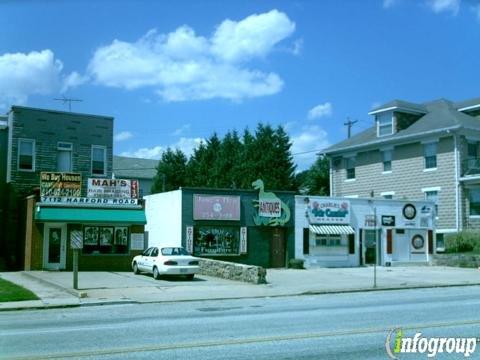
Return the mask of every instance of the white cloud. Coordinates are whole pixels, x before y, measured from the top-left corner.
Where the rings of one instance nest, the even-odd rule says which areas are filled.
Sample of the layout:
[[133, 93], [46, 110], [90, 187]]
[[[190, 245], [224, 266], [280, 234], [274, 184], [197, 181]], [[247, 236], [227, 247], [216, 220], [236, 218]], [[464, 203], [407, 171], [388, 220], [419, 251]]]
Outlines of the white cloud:
[[332, 106], [330, 102], [325, 102], [327, 103], [317, 105], [308, 112], [308, 119], [312, 120], [315, 119], [324, 117], [331, 116], [332, 112]]
[[114, 140], [115, 142], [119, 142], [127, 140], [133, 137], [133, 135], [131, 132], [127, 131], [123, 131], [123, 132], [118, 133], [114, 135]]
[[137, 150], [133, 151], [123, 152], [120, 154], [121, 156], [141, 158], [154, 159], [160, 159], [164, 151], [169, 147], [172, 149], [178, 149], [182, 151], [188, 158], [192, 154], [194, 149], [199, 146], [201, 142], [205, 142], [204, 138], [193, 138], [181, 137], [178, 141], [167, 146], [158, 145], [151, 148], [141, 148]]
[[298, 55], [302, 52], [303, 48], [303, 39], [298, 39], [294, 41], [293, 45], [292, 52], [294, 55]]
[[277, 10], [273, 10], [267, 13], [252, 15], [238, 22], [228, 19], [222, 22], [216, 30], [212, 38], [212, 53], [218, 58], [230, 62], [244, 61], [256, 57], [263, 57], [268, 54], [277, 43], [290, 36], [295, 30], [295, 24], [283, 13]]
[[471, 7], [472, 10], [476, 16], [477, 20], [480, 21], [480, 4], [476, 5], [475, 5]]
[[450, 12], [454, 15], [457, 15], [460, 8], [460, 6], [461, 0], [429, 0], [427, 4], [435, 13], [446, 12]]
[[383, 7], [386, 8], [390, 8], [394, 6], [399, 3], [399, 0], [384, 0], [383, 3]]
[[166, 101], [179, 101], [221, 98], [239, 101], [245, 98], [271, 95], [280, 92], [284, 83], [278, 75], [246, 67], [246, 61], [268, 55], [277, 43], [289, 36], [295, 30], [295, 24], [284, 14], [275, 9], [267, 13], [250, 16], [238, 22], [226, 20], [218, 27], [210, 39], [195, 34], [194, 30], [185, 25], [168, 34], [158, 34], [156, 30], [151, 30], [134, 43], [115, 40], [110, 44], [97, 49], [88, 66], [88, 74], [99, 84], [107, 86], [124, 88], [128, 90], [144, 87], [152, 87], [155, 93]]
[[191, 126], [190, 124], [185, 124], [181, 126], [181, 127], [177, 129], [173, 132], [172, 133], [173, 136], [179, 136], [183, 134], [189, 130]]
[[297, 165], [297, 170], [302, 171], [308, 169], [316, 160], [318, 152], [324, 149], [330, 145], [327, 132], [324, 129], [317, 125], [309, 125], [303, 127], [299, 133], [294, 134], [291, 136], [292, 146], [292, 154], [294, 155], [294, 159]]
[[25, 104], [29, 96], [34, 94], [43, 95], [49, 95], [59, 90], [61, 86], [61, 74], [63, 67], [62, 61], [55, 59], [54, 53], [47, 49], [39, 52], [33, 51], [27, 54], [23, 53], [7, 53], [0, 56], [0, 106], [5, 107], [15, 104]]
[[64, 78], [62, 87], [61, 92], [63, 93], [70, 89], [81, 85], [85, 83], [89, 80], [87, 76], [83, 76], [76, 72], [73, 72]]

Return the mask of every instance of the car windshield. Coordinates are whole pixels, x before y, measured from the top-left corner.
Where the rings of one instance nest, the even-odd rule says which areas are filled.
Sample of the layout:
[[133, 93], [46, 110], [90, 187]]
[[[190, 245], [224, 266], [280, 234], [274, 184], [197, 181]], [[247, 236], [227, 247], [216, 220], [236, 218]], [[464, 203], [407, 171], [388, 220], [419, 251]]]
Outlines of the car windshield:
[[180, 247], [168, 247], [166, 248], [162, 248], [161, 253], [162, 251], [162, 255], [189, 255], [189, 254], [184, 248]]

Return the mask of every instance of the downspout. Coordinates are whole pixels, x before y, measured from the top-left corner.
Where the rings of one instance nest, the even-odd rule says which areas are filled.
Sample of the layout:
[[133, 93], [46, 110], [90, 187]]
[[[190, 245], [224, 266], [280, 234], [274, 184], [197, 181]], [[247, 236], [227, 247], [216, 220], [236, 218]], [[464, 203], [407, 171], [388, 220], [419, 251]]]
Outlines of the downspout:
[[459, 161], [458, 140], [457, 133], [453, 133], [454, 141], [454, 149], [455, 171], [455, 187], [456, 209], [456, 231], [458, 232], [462, 227], [461, 220], [462, 222], [461, 215], [460, 196], [459, 189], [460, 185], [459, 176], [460, 169], [459, 171]]
[[332, 165], [333, 167], [333, 162], [331, 157], [329, 157], [329, 189], [330, 197], [334, 196], [333, 181], [333, 170]]

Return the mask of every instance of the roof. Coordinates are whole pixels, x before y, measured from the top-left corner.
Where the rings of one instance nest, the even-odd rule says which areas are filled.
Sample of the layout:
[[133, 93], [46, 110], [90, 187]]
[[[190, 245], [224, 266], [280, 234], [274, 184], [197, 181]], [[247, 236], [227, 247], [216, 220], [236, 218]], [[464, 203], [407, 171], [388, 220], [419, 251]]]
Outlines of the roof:
[[63, 114], [72, 116], [91, 117], [99, 118], [104, 119], [111, 120], [115, 119], [111, 116], [108, 116], [89, 114], [73, 112], [69, 112], [56, 110], [48, 109], [35, 108], [22, 106], [13, 105], [12, 107], [11, 105], [11, 111], [18, 110], [38, 111], [42, 112], [46, 112], [56, 114]]
[[149, 179], [153, 179], [157, 173], [156, 168], [160, 160], [136, 158], [119, 156], [113, 155], [113, 167], [112, 171], [117, 178], [122, 178]]
[[454, 105], [456, 109], [463, 110], [461, 111], [476, 108], [480, 108], [480, 97], [456, 103]]
[[371, 111], [370, 110], [369, 114], [373, 114], [384, 111], [396, 109], [400, 109], [404, 111], [411, 112], [422, 113], [426, 113], [427, 109], [421, 104], [417, 104], [400, 100], [394, 100], [375, 108]]
[[[399, 131], [394, 134], [380, 137], [377, 137], [376, 129], [375, 125], [368, 129], [345, 140], [331, 146], [322, 152], [328, 154], [358, 149], [367, 146], [375, 146], [393, 143], [403, 140], [424, 136], [435, 133], [462, 128], [480, 130], [480, 118], [466, 114], [457, 110], [459, 103], [454, 103], [445, 99], [438, 100], [417, 105], [416, 109], [424, 109], [425, 114], [407, 128]], [[369, 114], [375, 113], [380, 109], [392, 108], [394, 104], [399, 104], [397, 99], [378, 108]], [[470, 100], [470, 102], [475, 102], [475, 100]]]

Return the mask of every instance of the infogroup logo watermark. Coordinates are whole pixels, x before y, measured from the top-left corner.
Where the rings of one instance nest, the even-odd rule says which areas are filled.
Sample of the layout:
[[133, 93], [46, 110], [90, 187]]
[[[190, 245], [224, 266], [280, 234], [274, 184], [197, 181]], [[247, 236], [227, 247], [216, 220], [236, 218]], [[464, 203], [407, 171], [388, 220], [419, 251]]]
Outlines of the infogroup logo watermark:
[[480, 340], [475, 337], [467, 338], [460, 338], [432, 337], [428, 338], [423, 336], [421, 332], [417, 332], [413, 337], [409, 337], [405, 336], [403, 330], [399, 328], [400, 329], [393, 329], [388, 333], [385, 345], [388, 356], [392, 359], [399, 359], [400, 354], [423, 354], [429, 358], [433, 358], [442, 353], [447, 354], [454, 354], [463, 355], [463, 357], [468, 358], [475, 352], [477, 344]]

